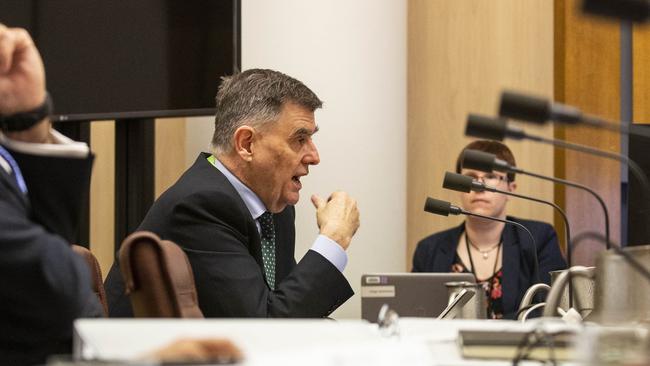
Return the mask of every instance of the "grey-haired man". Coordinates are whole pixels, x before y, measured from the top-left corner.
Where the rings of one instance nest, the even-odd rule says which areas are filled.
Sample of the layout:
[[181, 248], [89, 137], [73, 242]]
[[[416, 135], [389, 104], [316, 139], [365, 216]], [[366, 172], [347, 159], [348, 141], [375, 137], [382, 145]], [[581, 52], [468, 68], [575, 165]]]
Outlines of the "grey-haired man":
[[[162, 238], [176, 242], [186, 251], [193, 269], [201, 308], [206, 317], [322, 317], [328, 315], [354, 293], [342, 273], [347, 261], [346, 250], [359, 225], [359, 215], [356, 202], [344, 192], [335, 192], [326, 200], [312, 195], [320, 234], [307, 254], [297, 264], [294, 258], [295, 237], [293, 205], [297, 203], [302, 185], [300, 178], [308, 174], [310, 165], [319, 164], [320, 158], [311, 136], [318, 130], [313, 112], [323, 104], [318, 97], [300, 81], [273, 70], [253, 69], [225, 78], [217, 95], [215, 130], [212, 142], [213, 154], [203, 153], [175, 184], [155, 202], [138, 229], [153, 231]], [[117, 267], [113, 266], [107, 284], [111, 316], [128, 316], [132, 314]]]

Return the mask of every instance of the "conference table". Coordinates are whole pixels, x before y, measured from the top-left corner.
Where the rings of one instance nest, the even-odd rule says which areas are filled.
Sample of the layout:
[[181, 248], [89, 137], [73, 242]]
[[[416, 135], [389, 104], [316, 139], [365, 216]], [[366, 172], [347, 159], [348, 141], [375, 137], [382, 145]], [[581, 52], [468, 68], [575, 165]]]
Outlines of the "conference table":
[[[555, 320], [531, 321], [524, 323], [502, 320], [440, 320], [429, 318], [401, 318], [390, 327], [381, 328], [374, 324], [361, 320], [341, 320], [315, 319], [311, 320], [245, 319], [80, 319], [75, 322], [74, 357], [81, 360], [122, 361], [134, 360], [179, 338], [226, 338], [232, 341], [243, 351], [244, 359], [242, 365], [380, 365], [468, 365], [512, 365], [512, 359], [471, 359], [462, 357], [459, 336], [462, 331], [480, 330], [493, 332], [498, 337], [513, 332], [529, 332], [541, 328], [570, 331], [580, 335], [571, 349], [573, 360], [562, 364], [576, 364], [588, 362], [593, 355], [593, 343], [588, 343], [589, 334], [601, 327], [570, 324]], [[522, 361], [522, 365], [539, 365], [539, 361]]]

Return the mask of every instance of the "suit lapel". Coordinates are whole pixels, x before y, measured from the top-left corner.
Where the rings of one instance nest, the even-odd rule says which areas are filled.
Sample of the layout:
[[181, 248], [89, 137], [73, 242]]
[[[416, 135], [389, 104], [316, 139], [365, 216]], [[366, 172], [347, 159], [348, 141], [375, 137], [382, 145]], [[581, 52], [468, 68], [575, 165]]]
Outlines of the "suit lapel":
[[256, 221], [252, 218], [246, 205], [237, 191], [223, 174], [211, 163], [207, 159], [211, 154], [201, 152], [195, 164], [192, 168], [196, 168], [200, 175], [207, 175], [217, 180], [216, 184], [223, 188], [227, 194], [235, 198], [237, 202], [239, 212], [241, 212], [246, 222], [246, 228], [248, 239], [248, 247], [249, 251], [259, 266], [264, 276], [261, 248], [261, 239], [257, 227]]
[[29, 201], [27, 195], [22, 193], [22, 192], [18, 186], [16, 179], [2, 168], [0, 168], [0, 178], [1, 184], [9, 190], [14, 192], [16, 197], [20, 197], [19, 199], [28, 209], [29, 205]]
[[461, 234], [464, 230], [464, 223], [463, 223], [447, 233], [447, 237], [441, 240], [441, 244], [439, 247], [439, 253], [435, 257], [434, 262], [432, 268], [436, 268], [447, 269], [444, 271], [448, 272], [451, 271], [451, 267], [453, 263], [455, 257], [459, 239]]
[[508, 313], [517, 309], [517, 295], [519, 292], [520, 254], [519, 245], [520, 247], [519, 239], [515, 228], [511, 225], [506, 225], [503, 232], [503, 263], [502, 267], [503, 271], [502, 280], [503, 292], [503, 305], [504, 313]]
[[274, 223], [276, 238], [276, 246], [275, 250], [276, 256], [276, 284], [282, 281], [291, 271], [295, 265], [294, 240], [295, 233], [294, 230], [294, 207], [288, 206], [284, 211], [278, 214], [274, 215]]
[[266, 276], [265, 272], [262, 258], [261, 245], [261, 238], [256, 225], [256, 220], [252, 220], [248, 225], [249, 239], [249, 251], [257, 263], [261, 270], [266, 281]]

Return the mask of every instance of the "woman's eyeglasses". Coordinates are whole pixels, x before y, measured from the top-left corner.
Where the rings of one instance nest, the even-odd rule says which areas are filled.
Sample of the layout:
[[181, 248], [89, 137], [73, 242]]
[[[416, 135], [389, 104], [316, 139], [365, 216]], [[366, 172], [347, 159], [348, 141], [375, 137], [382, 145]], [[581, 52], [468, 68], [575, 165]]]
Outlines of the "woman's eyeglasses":
[[485, 184], [492, 186], [496, 186], [497, 185], [502, 181], [508, 182], [508, 180], [507, 176], [503, 176], [493, 173], [488, 173], [481, 176], [479, 176], [472, 174], [465, 174], [465, 175], [482, 182]]

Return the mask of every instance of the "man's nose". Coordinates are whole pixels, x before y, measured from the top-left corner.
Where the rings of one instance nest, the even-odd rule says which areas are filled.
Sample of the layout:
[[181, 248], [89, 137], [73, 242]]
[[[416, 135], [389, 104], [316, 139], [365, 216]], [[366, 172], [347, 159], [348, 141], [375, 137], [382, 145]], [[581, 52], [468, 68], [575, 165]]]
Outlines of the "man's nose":
[[313, 141], [310, 141], [307, 147], [307, 151], [303, 159], [303, 163], [311, 165], [316, 165], [320, 163], [320, 159], [318, 151]]

